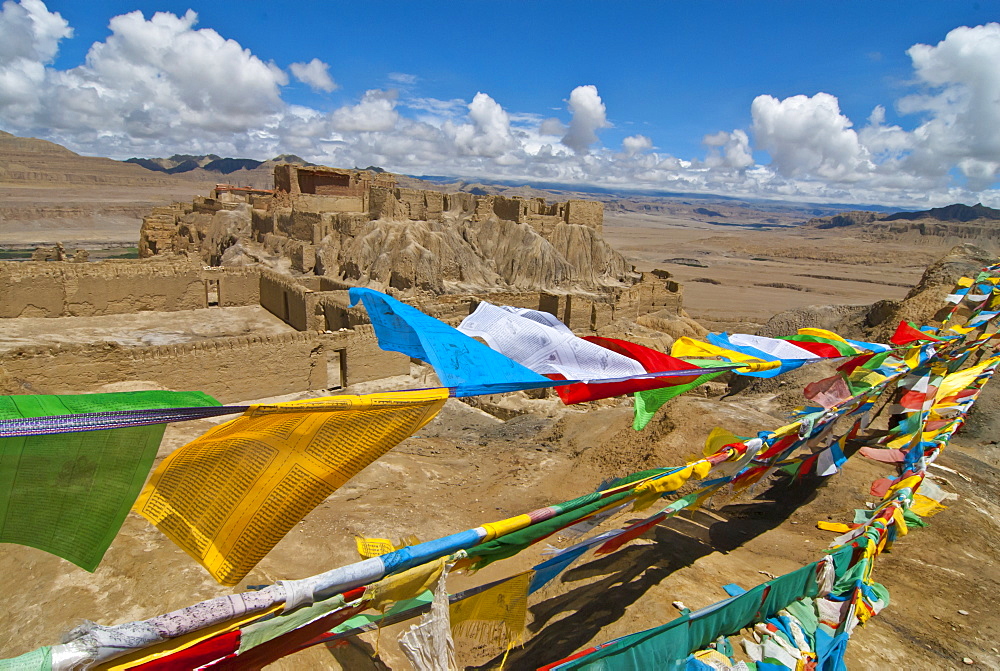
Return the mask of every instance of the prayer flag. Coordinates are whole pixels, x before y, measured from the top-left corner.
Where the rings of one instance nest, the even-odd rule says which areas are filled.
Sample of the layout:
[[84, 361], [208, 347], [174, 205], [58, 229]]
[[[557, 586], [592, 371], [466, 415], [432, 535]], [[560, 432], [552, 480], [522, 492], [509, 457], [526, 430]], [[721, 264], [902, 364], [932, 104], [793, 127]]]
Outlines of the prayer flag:
[[481, 643], [491, 643], [502, 641], [508, 649], [520, 643], [523, 637], [527, 610], [527, 595], [533, 571], [527, 571], [467, 599], [453, 603], [450, 607], [450, 619], [453, 636], [465, 635]]
[[[565, 404], [572, 404], [660, 388], [687, 385], [696, 381], [700, 374], [695, 373], [687, 376], [673, 376], [658, 378], [637, 379], [619, 382], [590, 384], [580, 383], [556, 387], [556, 391]], [[638, 362], [647, 373], [676, 370], [688, 370], [696, 365], [653, 349], [618, 339], [588, 336], [581, 339]]]
[[252, 406], [243, 416], [219, 426], [171, 454], [158, 466], [134, 508], [207, 569], [223, 585], [236, 585], [306, 514], [365, 467], [431, 420], [447, 400], [446, 388], [354, 396], [344, 395], [283, 404]]
[[900, 345], [905, 345], [917, 342], [940, 342], [941, 339], [926, 333], [916, 328], [912, 323], [901, 320], [894, 334], [890, 340], [893, 344]]
[[443, 386], [456, 389], [456, 396], [466, 396], [554, 386], [553, 382], [441, 321], [389, 296], [367, 288], [350, 288], [351, 307], [363, 301], [375, 330], [379, 345], [383, 350], [396, 351], [430, 363]]
[[[61, 557], [89, 571], [95, 570], [123, 523], [152, 466], [165, 428], [164, 424], [59, 434], [35, 435], [0, 438], [0, 542], [31, 546]], [[141, 391], [99, 394], [50, 396], [0, 396], [0, 420], [109, 411], [219, 405], [218, 401], [200, 392]]]

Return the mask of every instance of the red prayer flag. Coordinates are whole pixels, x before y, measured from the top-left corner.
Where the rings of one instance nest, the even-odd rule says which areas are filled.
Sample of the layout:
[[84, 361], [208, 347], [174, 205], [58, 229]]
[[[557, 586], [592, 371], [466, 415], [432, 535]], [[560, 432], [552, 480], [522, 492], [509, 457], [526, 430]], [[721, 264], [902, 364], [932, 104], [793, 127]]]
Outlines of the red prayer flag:
[[839, 350], [830, 344], [819, 342], [794, 340], [793, 338], [787, 338], [787, 340], [796, 346], [811, 352], [819, 357], [830, 358], [840, 357], [844, 356]]
[[666, 513], [660, 513], [646, 521], [638, 523], [629, 527], [621, 534], [617, 535], [600, 546], [595, 552], [595, 554], [606, 554], [611, 553], [617, 550], [626, 543], [638, 537], [667, 517]]
[[224, 658], [238, 651], [241, 635], [238, 630], [211, 637], [187, 648], [166, 656], [149, 661], [131, 668], [147, 671], [177, 671], [183, 669], [193, 669]]
[[[557, 393], [566, 405], [630, 394], [635, 392], [656, 389], [693, 382], [699, 376], [695, 374], [690, 376], [682, 376], [628, 380], [619, 382], [591, 384], [579, 383], [554, 387]], [[654, 372], [692, 369], [692, 364], [653, 349], [623, 340], [593, 336], [588, 336], [583, 339], [639, 362], [647, 372]], [[567, 379], [560, 375], [548, 375], [552, 379]]]
[[895, 333], [890, 340], [893, 344], [904, 345], [920, 341], [929, 342], [941, 342], [941, 339], [921, 331], [911, 324], [903, 320], [898, 326]]

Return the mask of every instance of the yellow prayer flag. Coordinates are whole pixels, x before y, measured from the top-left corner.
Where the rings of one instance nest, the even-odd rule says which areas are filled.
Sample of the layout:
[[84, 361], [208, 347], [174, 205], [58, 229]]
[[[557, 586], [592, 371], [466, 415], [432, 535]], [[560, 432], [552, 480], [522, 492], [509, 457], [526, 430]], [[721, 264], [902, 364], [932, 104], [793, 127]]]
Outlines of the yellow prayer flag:
[[223, 585], [236, 585], [307, 513], [364, 468], [433, 419], [449, 396], [446, 388], [355, 396], [345, 395], [284, 404], [252, 406], [244, 415], [217, 427], [169, 455], [156, 469], [133, 508], [207, 569]]
[[737, 443], [743, 443], [744, 439], [721, 427], [714, 427], [707, 437], [703, 453], [706, 457], [717, 453], [726, 445]]
[[776, 369], [782, 365], [782, 361], [778, 360], [779, 361], [759, 361], [747, 362], [746, 366], [735, 370], [737, 372], [757, 372]]
[[947, 375], [941, 382], [935, 396], [935, 400], [941, 400], [953, 395], [969, 387], [975, 380], [987, 368], [1000, 360], [1000, 356], [994, 356], [975, 366]]
[[533, 521], [531, 517], [527, 513], [495, 522], [481, 524], [487, 530], [487, 534], [482, 543], [493, 539], [513, 532], [529, 526]]
[[907, 535], [908, 531], [908, 526], [905, 520], [902, 508], [896, 507], [893, 511], [893, 518], [896, 524], [898, 533], [901, 536]]
[[924, 517], [932, 516], [948, 508], [933, 499], [918, 493], [913, 496], [913, 502], [910, 507], [911, 511], [919, 516]]
[[764, 362], [760, 359], [740, 352], [719, 347], [708, 343], [704, 343], [685, 336], [674, 341], [671, 350], [671, 357], [692, 357], [696, 358], [715, 357], [723, 357], [736, 362]]
[[366, 559], [381, 556], [390, 553], [397, 549], [389, 539], [377, 538], [369, 538], [357, 536], [355, 540], [358, 553], [361, 558]]
[[433, 588], [443, 571], [446, 559], [441, 558], [387, 577], [367, 587], [364, 593], [363, 599], [371, 602], [370, 607], [376, 610], [381, 610], [392, 603], [418, 596], [424, 592]]
[[710, 462], [702, 460], [686, 466], [675, 472], [644, 482], [635, 489], [637, 496], [633, 507], [633, 511], [642, 511], [650, 506], [664, 494], [680, 489], [689, 480], [700, 480], [705, 478], [712, 466]]
[[481, 643], [492, 643], [501, 640], [505, 642], [508, 649], [522, 642], [527, 611], [527, 592], [534, 571], [527, 571], [469, 598], [451, 604], [449, 614], [453, 636], [467, 636]]
[[902, 479], [889, 487], [886, 493], [883, 497], [883, 500], [888, 500], [894, 497], [899, 490], [906, 488], [913, 489], [919, 486], [922, 481], [923, 477], [922, 475], [913, 475]]

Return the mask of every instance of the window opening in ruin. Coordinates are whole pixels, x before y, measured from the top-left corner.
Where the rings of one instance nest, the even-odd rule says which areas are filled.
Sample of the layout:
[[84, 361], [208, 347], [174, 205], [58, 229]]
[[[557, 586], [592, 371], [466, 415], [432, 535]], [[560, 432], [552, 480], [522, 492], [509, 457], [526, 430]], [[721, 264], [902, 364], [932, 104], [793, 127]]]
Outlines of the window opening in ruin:
[[346, 349], [330, 350], [327, 356], [327, 385], [329, 390], [341, 389], [347, 385], [347, 362]]
[[208, 279], [205, 281], [206, 289], [206, 304], [210, 307], [220, 305], [220, 285], [218, 279]]
[[300, 170], [298, 174], [299, 187], [302, 194], [339, 195], [349, 190], [350, 184], [350, 175], [335, 173], [318, 173]]
[[289, 323], [290, 316], [289, 301], [288, 293], [283, 291], [282, 295], [283, 303], [283, 321]]

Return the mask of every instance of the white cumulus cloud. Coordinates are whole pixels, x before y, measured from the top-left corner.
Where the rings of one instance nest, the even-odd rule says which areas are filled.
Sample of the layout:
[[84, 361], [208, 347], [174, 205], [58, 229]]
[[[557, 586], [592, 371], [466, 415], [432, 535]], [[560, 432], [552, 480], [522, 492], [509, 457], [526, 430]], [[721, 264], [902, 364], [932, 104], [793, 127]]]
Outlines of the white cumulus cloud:
[[375, 89], [367, 91], [358, 104], [337, 109], [331, 115], [331, 124], [334, 129], [344, 132], [371, 132], [388, 131], [394, 128], [399, 117], [396, 107], [398, 95], [395, 90], [384, 91]]
[[591, 146], [598, 141], [597, 131], [609, 126], [606, 115], [606, 108], [595, 86], [591, 85], [577, 86], [571, 93], [568, 104], [568, 108], [572, 116], [567, 133], [561, 142], [578, 154], [586, 154]]
[[703, 139], [703, 144], [709, 147], [709, 153], [706, 159], [706, 165], [711, 168], [721, 168], [742, 170], [755, 164], [750, 147], [749, 137], [745, 131], [737, 129], [731, 132], [720, 131], [714, 134], [706, 135]]
[[471, 123], [458, 124], [446, 123], [444, 129], [446, 134], [452, 137], [455, 146], [461, 154], [486, 157], [499, 157], [511, 149], [517, 144], [511, 133], [511, 125], [509, 116], [500, 105], [487, 94], [478, 92], [468, 106], [468, 117]]
[[[706, 158], [676, 157], [657, 149], [655, 137], [633, 133], [605, 147], [598, 136], [610, 125], [606, 106], [595, 85], [581, 85], [569, 91], [564, 114], [548, 118], [549, 110], [506, 109], [486, 91], [450, 99], [427, 98], [422, 77], [387, 71], [379, 80], [400, 89], [383, 90], [376, 80], [352, 102], [328, 111], [292, 103], [283, 96], [290, 77], [284, 70], [209, 28], [197, 29], [197, 14], [157, 13], [148, 18], [138, 11], [110, 18], [108, 38], [90, 45], [83, 63], [65, 70], [53, 67], [61, 42], [73, 36], [72, 27], [41, 0], [5, 0], [0, 8], [0, 127], [16, 134], [44, 137], [81, 152], [116, 157], [211, 153], [264, 159], [289, 151], [316, 162], [339, 166], [379, 165], [392, 171], [473, 178], [594, 184], [609, 187], [717, 192], [736, 196], [917, 206], [941, 205], [959, 200], [1000, 206], [1000, 102], [1000, 24], [956, 28], [935, 45], [916, 44], [907, 52], [913, 61], [912, 95], [876, 105], [869, 118], [856, 124], [841, 111], [838, 99], [829, 92], [778, 98], [762, 94], [752, 102], [745, 127], [703, 135]], [[288, 64], [291, 76], [321, 92], [336, 90], [335, 72], [321, 59]], [[754, 149], [771, 158], [763, 165], [754, 162]], [[566, 92], [553, 91], [553, 104]]]
[[307, 63], [294, 63], [290, 64], [289, 68], [295, 78], [311, 87], [312, 89], [320, 91], [331, 92], [339, 88], [332, 78], [329, 73], [329, 65], [317, 58], [314, 58]]
[[916, 44], [907, 51], [912, 60], [915, 72], [926, 91], [902, 98], [897, 105], [902, 113], [926, 114], [927, 120], [913, 131], [914, 152], [910, 162], [915, 170], [943, 173], [956, 164], [968, 179], [972, 189], [984, 188], [997, 180], [1000, 164], [1000, 23], [991, 23], [983, 26], [955, 28], [937, 45]]
[[[33, 132], [42, 131], [58, 140], [70, 138], [77, 147], [90, 151], [111, 153], [168, 146], [191, 151], [214, 145], [236, 150], [253, 138], [234, 136], [252, 128], [266, 127], [285, 106], [279, 89], [288, 82], [286, 74], [274, 64], [264, 62], [232, 40], [225, 39], [212, 29], [193, 29], [198, 16], [190, 10], [182, 18], [170, 13], [156, 13], [148, 20], [138, 11], [112, 18], [109, 24], [111, 35], [103, 42], [93, 43], [83, 65], [64, 71], [46, 68], [36, 90], [37, 104], [5, 110], [5, 118], [13, 127]], [[34, 37], [35, 52], [52, 58], [60, 32], [58, 21], [48, 18], [49, 29]], [[11, 9], [9, 1], [4, 8], [5, 17]], [[35, 8], [37, 1], [26, 3]]]
[[817, 177], [841, 181], [854, 181], [871, 168], [867, 150], [861, 145], [849, 119], [841, 113], [837, 97], [822, 92], [810, 97], [799, 95], [780, 100], [766, 94], [755, 98], [751, 107], [752, 129], [757, 146], [771, 154], [772, 164], [780, 174], [790, 177]]
[[59, 13], [50, 12], [41, 0], [23, 0], [19, 3], [7, 0], [0, 10], [0, 87], [0, 110], [10, 106], [19, 105], [23, 114], [38, 105], [38, 94], [45, 81], [45, 65], [51, 62], [57, 54], [60, 40], [71, 37], [73, 31]]
[[622, 142], [622, 148], [625, 154], [629, 156], [633, 156], [641, 152], [647, 151], [652, 148], [653, 144], [651, 138], [640, 134], [625, 137]]

